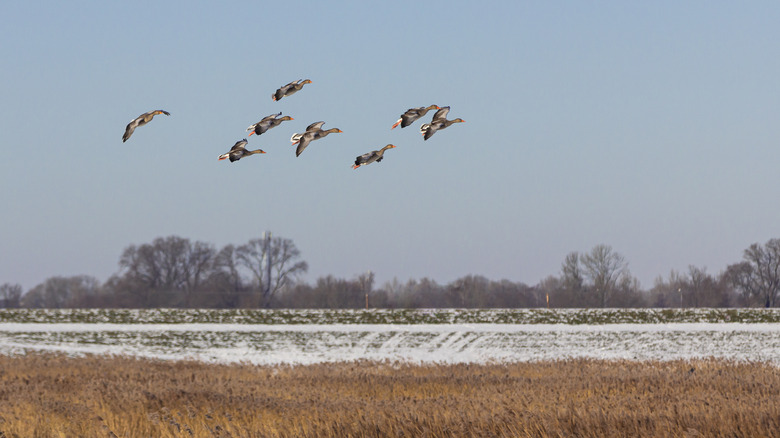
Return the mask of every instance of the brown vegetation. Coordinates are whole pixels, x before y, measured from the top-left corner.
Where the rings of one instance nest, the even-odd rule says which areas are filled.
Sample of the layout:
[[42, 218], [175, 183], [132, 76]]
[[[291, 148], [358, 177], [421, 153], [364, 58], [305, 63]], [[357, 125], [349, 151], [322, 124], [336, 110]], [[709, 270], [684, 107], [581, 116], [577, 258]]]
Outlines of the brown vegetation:
[[709, 361], [640, 362], [582, 360], [486, 365], [416, 365], [386, 362], [357, 362], [303, 366], [214, 365], [195, 362], [173, 362], [111, 357], [70, 358], [58, 355], [34, 354], [18, 357], [0, 356], [0, 437], [98, 436], [103, 437], [176, 437], [180, 436], [261, 437], [486, 436], [780, 436], [780, 371], [772, 365]]

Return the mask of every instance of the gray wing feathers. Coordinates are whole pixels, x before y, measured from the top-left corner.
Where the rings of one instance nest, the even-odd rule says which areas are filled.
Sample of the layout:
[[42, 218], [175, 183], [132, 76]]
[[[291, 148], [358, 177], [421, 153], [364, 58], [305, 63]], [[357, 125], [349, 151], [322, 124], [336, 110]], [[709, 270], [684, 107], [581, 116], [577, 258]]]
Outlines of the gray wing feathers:
[[450, 110], [450, 106], [444, 106], [446, 107], [441, 107], [434, 115], [432, 121], [432, 123], [437, 122], [442, 122], [447, 119], [446, 118]]
[[306, 129], [306, 131], [320, 130], [324, 124], [326, 122], [322, 121], [320, 121], [310, 124]]

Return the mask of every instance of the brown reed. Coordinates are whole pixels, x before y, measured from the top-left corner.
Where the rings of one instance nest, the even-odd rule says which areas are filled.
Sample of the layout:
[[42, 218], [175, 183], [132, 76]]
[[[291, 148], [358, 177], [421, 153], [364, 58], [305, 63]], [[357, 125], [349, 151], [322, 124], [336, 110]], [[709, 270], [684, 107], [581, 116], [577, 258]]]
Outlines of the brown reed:
[[24, 356], [0, 356], [0, 437], [535, 437], [626, 437], [630, 436], [707, 437], [780, 437], [780, 369], [772, 365], [711, 360], [652, 362], [581, 360], [502, 364], [417, 365], [405, 363], [364, 361], [300, 366], [223, 365], [98, 356], [74, 358], [53, 354], [28, 354]]

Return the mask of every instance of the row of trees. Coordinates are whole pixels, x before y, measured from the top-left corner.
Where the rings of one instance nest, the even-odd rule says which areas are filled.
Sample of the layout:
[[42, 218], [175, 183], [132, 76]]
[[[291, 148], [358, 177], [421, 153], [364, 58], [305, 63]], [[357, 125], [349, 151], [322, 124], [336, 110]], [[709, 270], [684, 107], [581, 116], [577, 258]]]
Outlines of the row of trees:
[[[299, 275], [307, 271], [308, 265], [300, 259], [300, 253], [291, 240], [265, 233], [261, 238], [252, 240], [241, 246], [228, 245], [218, 250], [213, 245], [176, 236], [158, 238], [147, 244], [129, 246], [123, 252], [119, 261], [120, 271], [101, 285], [95, 278], [87, 276], [49, 278], [23, 295], [15, 295], [5, 300], [5, 307], [121, 307], [143, 308], [162, 307], [212, 307], [225, 308], [248, 307], [270, 307], [275, 296], [296, 283]], [[2, 285], [0, 289], [0, 300], [4, 299], [2, 292], [9, 288], [19, 290], [20, 286]]]
[[565, 257], [559, 275], [547, 277], [534, 287], [506, 280], [494, 281], [481, 276], [468, 275], [443, 286], [428, 278], [401, 283], [396, 279], [376, 288], [373, 273], [361, 274], [352, 279], [341, 279], [330, 276], [320, 278], [312, 285], [300, 281], [300, 276], [309, 268], [292, 240], [273, 236], [269, 232], [240, 246], [228, 245], [218, 250], [213, 245], [176, 236], [158, 238], [147, 244], [128, 246], [119, 259], [120, 270], [103, 284], [91, 276], [52, 277], [23, 294], [21, 286], [7, 283], [0, 286], [0, 307], [65, 308], [110, 307], [149, 308], [155, 307], [213, 308], [360, 308], [366, 306], [384, 308], [427, 308], [446, 307], [469, 308], [584, 307], [690, 307], [777, 306], [780, 289], [780, 239], [773, 239], [762, 245], [755, 243], [745, 250], [742, 262], [730, 265], [715, 277], [705, 269], [689, 265], [687, 272], [671, 272], [667, 279], [658, 278], [650, 290], [642, 291], [636, 278], [631, 275], [626, 258], [607, 245], [597, 245], [588, 253], [572, 252]]
[[107, 284], [107, 292], [115, 297], [118, 306], [147, 307], [270, 307], [273, 297], [296, 282], [299, 275], [307, 271], [309, 265], [300, 259], [300, 252], [289, 238], [274, 237], [268, 232], [258, 239], [253, 239], [241, 246], [228, 245], [217, 251], [212, 245], [202, 242], [191, 242], [187, 239], [176, 236], [155, 239], [152, 243], [139, 246], [132, 245], [124, 250], [119, 262], [121, 273], [110, 278]]

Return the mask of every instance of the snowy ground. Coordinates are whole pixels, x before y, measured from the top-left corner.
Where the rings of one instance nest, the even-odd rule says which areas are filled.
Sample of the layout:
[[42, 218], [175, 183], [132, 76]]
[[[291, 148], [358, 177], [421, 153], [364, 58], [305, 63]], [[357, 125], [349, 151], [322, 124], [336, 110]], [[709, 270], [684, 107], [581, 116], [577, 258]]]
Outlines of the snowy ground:
[[713, 357], [745, 361], [765, 361], [780, 365], [780, 323], [581, 324], [577, 325], [553, 324], [319, 324], [149, 323], [123, 324], [101, 323], [44, 323], [0, 322], [0, 354], [20, 354], [26, 351], [55, 351], [76, 354], [92, 353], [141, 356], [165, 359], [193, 359], [212, 362], [244, 362], [256, 364], [296, 363], [300, 364], [361, 359], [448, 363], [506, 361], [526, 361], [581, 357], [610, 359], [663, 360]]

